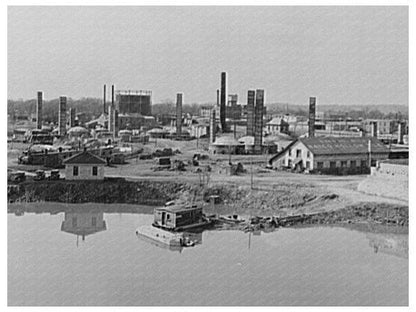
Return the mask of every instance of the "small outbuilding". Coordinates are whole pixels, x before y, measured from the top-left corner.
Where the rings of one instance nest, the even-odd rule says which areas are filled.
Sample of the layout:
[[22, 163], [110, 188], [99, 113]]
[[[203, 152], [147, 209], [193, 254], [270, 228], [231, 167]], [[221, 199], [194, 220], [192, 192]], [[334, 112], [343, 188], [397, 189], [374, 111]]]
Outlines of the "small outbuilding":
[[209, 149], [212, 153], [217, 154], [243, 154], [244, 152], [244, 143], [241, 143], [232, 137], [230, 136], [224, 136], [217, 138], [215, 142], [211, 144], [210, 143]]
[[68, 158], [65, 161], [64, 159], [66, 180], [104, 180], [104, 167], [106, 164], [105, 160], [87, 151], [85, 151]]

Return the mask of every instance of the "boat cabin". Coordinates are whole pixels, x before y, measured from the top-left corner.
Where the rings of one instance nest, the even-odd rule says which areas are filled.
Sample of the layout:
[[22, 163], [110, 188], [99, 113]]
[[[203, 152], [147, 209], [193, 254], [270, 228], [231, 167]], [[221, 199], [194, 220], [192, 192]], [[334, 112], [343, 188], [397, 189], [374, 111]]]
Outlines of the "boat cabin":
[[197, 205], [192, 205], [187, 206], [183, 205], [171, 205], [169, 206], [159, 207], [154, 209], [154, 225], [162, 228], [174, 230], [188, 228], [203, 223], [203, 216], [202, 207], [198, 207]]

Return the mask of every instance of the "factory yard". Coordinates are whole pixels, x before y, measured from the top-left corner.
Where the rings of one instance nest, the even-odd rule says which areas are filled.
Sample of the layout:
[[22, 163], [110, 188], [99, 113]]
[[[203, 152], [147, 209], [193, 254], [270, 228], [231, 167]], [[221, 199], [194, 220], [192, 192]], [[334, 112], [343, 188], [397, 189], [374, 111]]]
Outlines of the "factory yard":
[[[181, 152], [171, 157], [172, 162], [181, 161], [185, 164], [185, 171], [158, 168], [155, 159], [144, 160], [137, 158], [129, 159], [126, 164], [105, 166], [105, 177], [122, 177], [133, 181], [166, 182], [173, 182], [186, 184], [194, 186], [202, 185], [203, 189], [222, 194], [226, 210], [211, 212], [232, 212], [238, 210], [238, 213], [258, 215], [306, 213], [335, 210], [349, 206], [353, 206], [368, 203], [408, 206], [408, 198], [397, 198], [377, 196], [358, 191], [358, 185], [367, 179], [367, 175], [353, 175], [341, 176], [295, 173], [288, 171], [267, 169], [266, 165], [269, 155], [213, 155], [206, 152], [207, 140], [177, 141], [165, 139], [159, 139], [144, 145], [136, 143], [130, 144], [133, 150], [143, 149], [142, 154], [149, 154], [158, 149], [170, 148]], [[34, 173], [41, 166], [17, 165], [17, 156], [29, 145], [21, 143], [9, 143], [8, 150], [8, 168]], [[231, 176], [229, 162], [231, 157], [231, 164], [241, 163], [245, 172]], [[194, 154], [204, 155], [206, 159], [200, 159], [197, 167], [192, 164]], [[192, 199], [193, 194], [184, 193], [177, 195], [186, 200]], [[64, 176], [64, 170], [61, 170], [61, 176]], [[209, 166], [211, 171], [206, 171]]]

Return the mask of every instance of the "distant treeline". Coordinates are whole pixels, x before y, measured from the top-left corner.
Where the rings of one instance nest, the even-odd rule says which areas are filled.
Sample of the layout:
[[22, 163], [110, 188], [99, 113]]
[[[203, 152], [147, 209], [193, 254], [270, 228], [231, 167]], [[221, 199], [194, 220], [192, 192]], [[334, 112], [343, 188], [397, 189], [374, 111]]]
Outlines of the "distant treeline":
[[[408, 107], [401, 105], [329, 105], [317, 105], [317, 112], [323, 112], [328, 115], [337, 116], [345, 116], [353, 119], [357, 119], [361, 118], [366, 119], [393, 119], [408, 120]], [[267, 114], [279, 114], [286, 113], [298, 116], [303, 116], [308, 117], [308, 106], [304, 105], [296, 105], [280, 103], [275, 103], [271, 104], [267, 104]]]
[[[69, 98], [67, 100], [67, 109], [72, 108], [76, 108], [77, 113], [81, 112], [85, 114], [87, 120], [102, 114], [103, 108], [102, 100], [97, 98], [83, 98], [76, 100]], [[8, 100], [8, 113], [11, 118], [21, 115], [26, 115], [30, 117], [30, 114], [36, 113], [36, 107], [37, 99], [32, 99], [30, 100]], [[48, 101], [44, 100], [43, 105], [43, 114], [45, 122], [57, 122], [58, 116], [59, 99], [53, 99]], [[175, 102], [168, 100], [153, 105], [152, 106], [152, 115], [167, 114], [176, 114]], [[199, 114], [200, 106], [199, 104], [184, 104], [182, 109], [185, 114], [189, 113], [194, 116]]]
[[[349, 106], [343, 105], [321, 105], [317, 107], [317, 111], [322, 111], [333, 115], [346, 116], [355, 119], [361, 118], [366, 119], [408, 119], [408, 107], [401, 105], [379, 105], [367, 106], [353, 105]], [[67, 108], [76, 108], [77, 112], [85, 113], [87, 120], [99, 116], [102, 112], [102, 99], [96, 98], [83, 98], [76, 100], [69, 98], [67, 100]], [[17, 115], [29, 115], [36, 112], [36, 98], [29, 100], [8, 100], [8, 114], [13, 118]], [[266, 105], [268, 114], [278, 114], [287, 113], [299, 116], [308, 116], [308, 106], [279, 103], [271, 103]], [[43, 103], [43, 114], [45, 122], [56, 122], [58, 119], [58, 111], [59, 99], [52, 99]], [[167, 100], [152, 105], [152, 115], [172, 114], [176, 113], [175, 103], [171, 100]], [[183, 104], [183, 113], [194, 116], [199, 115], [200, 105], [212, 105], [212, 103], [206, 104], [193, 104]]]

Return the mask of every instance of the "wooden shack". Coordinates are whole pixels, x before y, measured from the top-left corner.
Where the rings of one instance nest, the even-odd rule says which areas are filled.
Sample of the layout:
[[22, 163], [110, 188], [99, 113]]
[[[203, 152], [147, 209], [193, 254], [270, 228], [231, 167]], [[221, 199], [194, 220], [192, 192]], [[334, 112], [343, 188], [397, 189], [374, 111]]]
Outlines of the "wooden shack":
[[180, 205], [170, 205], [172, 206], [167, 206], [155, 208], [154, 213], [154, 225], [163, 228], [173, 230], [181, 230], [193, 227], [200, 226], [204, 224], [202, 208], [198, 206], [194, 205], [190, 206]]

